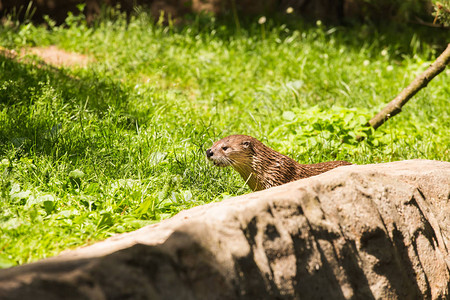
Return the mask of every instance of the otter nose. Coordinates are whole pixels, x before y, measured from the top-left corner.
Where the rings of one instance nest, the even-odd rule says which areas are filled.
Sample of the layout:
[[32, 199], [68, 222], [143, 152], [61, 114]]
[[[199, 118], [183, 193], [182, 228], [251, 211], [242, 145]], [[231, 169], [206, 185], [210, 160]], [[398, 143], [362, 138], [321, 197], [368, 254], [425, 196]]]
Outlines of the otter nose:
[[207, 149], [206, 154], [208, 158], [212, 156], [213, 156], [213, 151], [212, 153], [211, 149]]

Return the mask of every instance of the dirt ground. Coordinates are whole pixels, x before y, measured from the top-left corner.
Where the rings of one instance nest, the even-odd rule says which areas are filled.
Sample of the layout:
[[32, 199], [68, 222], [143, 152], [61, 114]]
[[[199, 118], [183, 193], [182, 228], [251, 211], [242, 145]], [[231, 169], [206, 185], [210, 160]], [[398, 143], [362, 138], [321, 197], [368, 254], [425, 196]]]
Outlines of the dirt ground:
[[72, 52], [68, 52], [64, 50], [60, 49], [55, 46], [51, 46], [47, 47], [42, 47], [22, 48], [19, 52], [1, 47], [0, 48], [0, 54], [12, 59], [17, 59], [25, 62], [30, 55], [34, 55], [38, 57], [43, 63], [57, 67], [85, 67], [94, 60], [88, 56]]

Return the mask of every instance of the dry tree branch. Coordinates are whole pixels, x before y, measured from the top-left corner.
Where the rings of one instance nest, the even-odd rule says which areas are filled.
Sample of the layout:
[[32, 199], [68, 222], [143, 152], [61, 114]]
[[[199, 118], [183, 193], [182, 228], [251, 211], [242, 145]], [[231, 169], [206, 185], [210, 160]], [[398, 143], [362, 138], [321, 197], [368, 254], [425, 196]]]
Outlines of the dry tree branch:
[[421, 25], [429, 27], [442, 29], [447, 30], [449, 30], [450, 28], [450, 26], [446, 26], [443, 24], [439, 24], [427, 22], [416, 16], [415, 21], [409, 21], [412, 23]]
[[437, 58], [435, 62], [430, 65], [427, 70], [426, 70], [415, 78], [408, 87], [405, 88], [397, 97], [387, 104], [385, 108], [382, 110], [369, 121], [369, 125], [375, 129], [376, 129], [389, 119], [401, 112], [401, 108], [420, 90], [425, 87], [432, 79], [444, 70], [446, 66], [450, 61], [450, 44], [448, 44], [446, 50]]

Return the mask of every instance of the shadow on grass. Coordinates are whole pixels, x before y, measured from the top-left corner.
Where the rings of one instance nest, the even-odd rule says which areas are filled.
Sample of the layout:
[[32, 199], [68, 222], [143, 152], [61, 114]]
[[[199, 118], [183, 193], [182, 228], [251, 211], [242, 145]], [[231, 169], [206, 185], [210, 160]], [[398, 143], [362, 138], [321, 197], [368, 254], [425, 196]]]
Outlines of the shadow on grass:
[[41, 62], [24, 62], [0, 54], [0, 156], [12, 149], [21, 155], [32, 154], [66, 154], [73, 157], [80, 157], [85, 155], [87, 149], [95, 151], [101, 148], [106, 148], [111, 139], [119, 139], [116, 132], [135, 125], [128, 115], [127, 109], [129, 98], [126, 88], [104, 76], [98, 76], [93, 72], [88, 72], [75, 76], [66, 71]]
[[[231, 36], [238, 35], [251, 38], [261, 38], [272, 30], [277, 30], [280, 37], [289, 36], [296, 30], [302, 33], [306, 32], [310, 33], [317, 29], [319, 34], [327, 38], [333, 37], [337, 42], [358, 49], [367, 46], [378, 48], [394, 47], [396, 56], [400, 58], [406, 54], [414, 54], [423, 50], [425, 45], [430, 45], [438, 54], [444, 50], [450, 41], [449, 28], [432, 27], [412, 22], [402, 23], [391, 21], [381, 21], [377, 24], [370, 22], [364, 22], [348, 20], [343, 24], [329, 24], [308, 20], [297, 15], [275, 14], [267, 18], [266, 24], [259, 24], [260, 16], [239, 16], [239, 28], [236, 27], [236, 22], [232, 16], [218, 17], [214, 24], [209, 15], [200, 14], [193, 16], [191, 21], [186, 22], [177, 28], [181, 31], [187, 28], [195, 34], [215, 32], [215, 36], [228, 40]], [[226, 28], [226, 30], [216, 30], [219, 28]], [[429, 56], [435, 53], [428, 53]]]

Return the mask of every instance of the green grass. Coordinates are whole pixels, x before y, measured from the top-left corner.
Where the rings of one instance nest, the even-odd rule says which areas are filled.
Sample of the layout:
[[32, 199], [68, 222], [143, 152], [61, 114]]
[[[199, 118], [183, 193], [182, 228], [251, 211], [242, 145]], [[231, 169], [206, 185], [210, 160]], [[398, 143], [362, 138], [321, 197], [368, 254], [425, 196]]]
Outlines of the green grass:
[[[63, 250], [87, 244], [167, 218], [184, 209], [249, 192], [243, 181], [232, 170], [213, 168], [205, 161], [204, 152], [216, 140], [229, 134], [248, 134], [258, 138], [272, 147], [304, 163], [343, 159], [359, 164], [375, 163], [418, 158], [450, 161], [449, 70], [440, 75], [406, 105], [402, 113], [374, 132], [363, 126], [369, 118], [395, 96], [438, 55], [447, 42], [445, 33], [415, 29], [375, 29], [367, 26], [348, 28], [305, 25], [288, 20], [288, 25], [269, 20], [262, 28], [256, 21], [245, 23], [239, 31], [213, 19], [197, 18], [184, 27], [154, 25], [145, 13], [126, 22], [124, 16], [114, 12], [89, 28], [81, 17], [69, 16], [66, 26], [36, 26], [26, 23], [0, 27], [0, 45], [19, 51], [22, 47], [56, 45], [60, 48], [89, 55], [96, 61], [87, 68], [56, 68], [44, 65], [37, 67], [36, 58], [14, 60], [0, 55], [0, 246], [0, 267], [21, 264], [57, 254]], [[367, 136], [364, 142], [356, 143], [356, 134]]]

